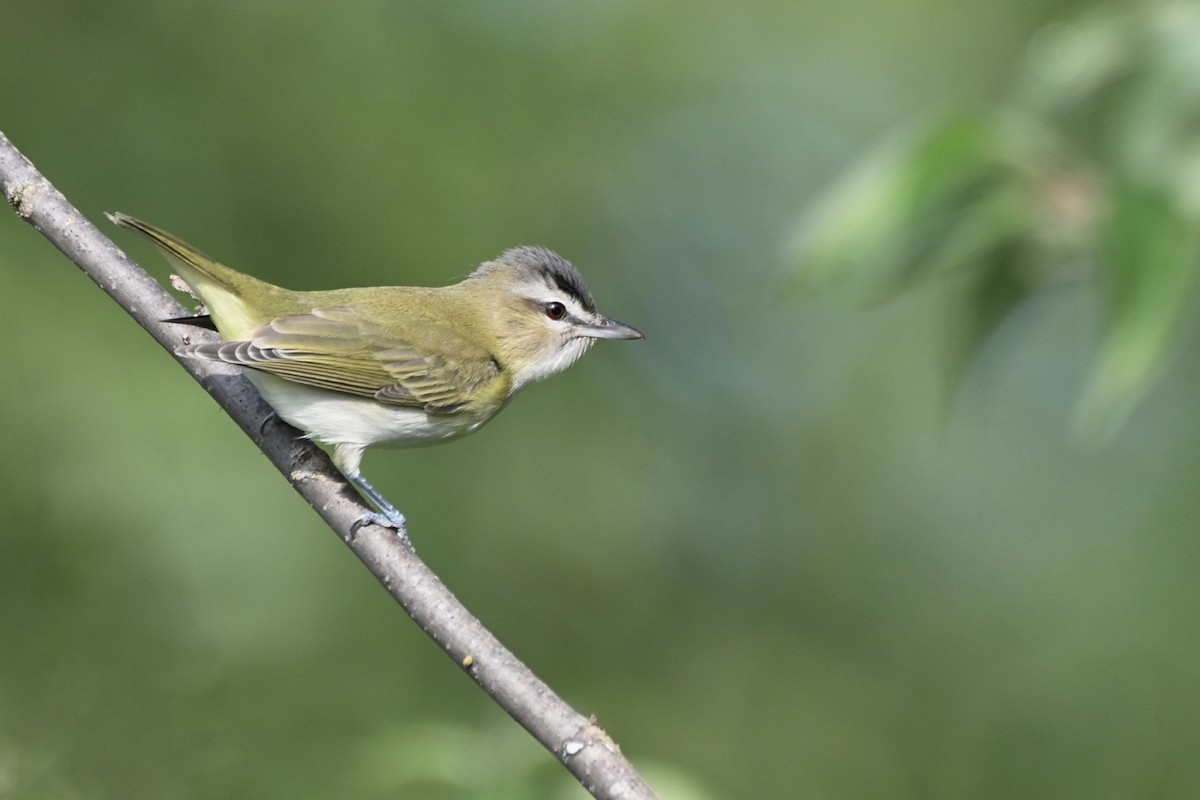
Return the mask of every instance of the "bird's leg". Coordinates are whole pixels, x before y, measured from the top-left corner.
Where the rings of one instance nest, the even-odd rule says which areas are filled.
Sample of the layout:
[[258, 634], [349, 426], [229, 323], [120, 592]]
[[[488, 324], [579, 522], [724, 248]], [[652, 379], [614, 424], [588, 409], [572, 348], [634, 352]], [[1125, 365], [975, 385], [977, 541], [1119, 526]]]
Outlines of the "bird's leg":
[[362, 515], [352, 526], [351, 533], [355, 533], [363, 524], [375, 524], [395, 529], [401, 539], [411, 550], [412, 546], [407, 536], [405, 516], [363, 477], [360, 464], [365, 446], [357, 443], [339, 443], [334, 446], [334, 462], [341, 472], [358, 487], [362, 494], [378, 508], [378, 512], [372, 511]]
[[363, 492], [380, 510], [387, 521], [386, 526], [403, 530], [406, 525], [406, 517], [380, 493], [360, 474], [351, 477], [352, 480]]
[[360, 474], [348, 476], [359, 488], [365, 496], [379, 508], [380, 512], [369, 512], [361, 516], [354, 526], [355, 530], [363, 524], [372, 523], [395, 529], [403, 540], [410, 546], [406, 530], [406, 517]]

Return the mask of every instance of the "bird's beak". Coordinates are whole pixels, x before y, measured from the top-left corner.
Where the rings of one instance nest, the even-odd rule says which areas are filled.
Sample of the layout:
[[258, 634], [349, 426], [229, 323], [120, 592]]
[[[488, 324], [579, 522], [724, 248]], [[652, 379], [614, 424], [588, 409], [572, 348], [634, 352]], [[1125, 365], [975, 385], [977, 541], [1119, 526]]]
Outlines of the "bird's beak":
[[644, 339], [643, 333], [634, 328], [614, 320], [602, 317], [598, 323], [580, 326], [579, 331], [581, 335], [592, 338], [601, 339]]

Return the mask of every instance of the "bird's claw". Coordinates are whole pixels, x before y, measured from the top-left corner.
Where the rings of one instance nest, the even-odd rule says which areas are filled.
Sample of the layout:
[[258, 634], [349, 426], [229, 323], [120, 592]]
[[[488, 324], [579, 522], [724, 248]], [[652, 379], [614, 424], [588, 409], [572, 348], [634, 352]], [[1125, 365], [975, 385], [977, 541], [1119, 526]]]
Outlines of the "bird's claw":
[[265, 436], [267, 426], [272, 422], [278, 418], [277, 413], [272, 409], [267, 416], [263, 418], [262, 422], [260, 423], [258, 431], [260, 438]]
[[363, 525], [374, 524], [382, 527], [394, 529], [401, 540], [410, 550], [414, 550], [406, 529], [406, 519], [402, 513], [389, 514], [375, 511], [368, 511], [361, 515], [352, 525], [350, 531], [352, 537]]

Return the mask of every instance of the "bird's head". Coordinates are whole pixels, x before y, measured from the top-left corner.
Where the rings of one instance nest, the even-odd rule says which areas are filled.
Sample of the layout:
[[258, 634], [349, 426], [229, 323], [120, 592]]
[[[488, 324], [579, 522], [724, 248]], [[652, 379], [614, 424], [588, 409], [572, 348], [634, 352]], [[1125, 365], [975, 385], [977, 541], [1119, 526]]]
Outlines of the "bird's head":
[[636, 329], [600, 314], [579, 270], [564, 258], [545, 248], [528, 246], [510, 249], [494, 260], [483, 264], [465, 282], [489, 311], [502, 365], [513, 373], [514, 391], [564, 370], [573, 363], [598, 339], [640, 339], [644, 336]]

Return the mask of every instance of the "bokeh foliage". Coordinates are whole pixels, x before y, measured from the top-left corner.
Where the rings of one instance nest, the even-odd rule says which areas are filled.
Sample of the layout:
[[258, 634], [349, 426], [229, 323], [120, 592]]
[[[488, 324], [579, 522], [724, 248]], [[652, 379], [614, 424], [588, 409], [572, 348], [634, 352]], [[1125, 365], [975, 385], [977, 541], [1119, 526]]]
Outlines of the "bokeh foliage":
[[1095, 8], [1069, 17], [1039, 32], [1007, 102], [983, 110], [935, 119], [893, 136], [849, 172], [807, 217], [796, 247], [800, 286], [809, 292], [834, 287], [874, 301], [932, 280], [954, 279], [965, 286], [966, 331], [955, 358], [969, 361], [983, 348], [996, 328], [1030, 297], [1072, 280], [1092, 283], [1104, 302], [1097, 354], [1076, 417], [1086, 436], [1111, 435], [1158, 377], [1173, 348], [1191, 341], [1183, 322], [1194, 303], [1195, 276], [1200, 267], [1200, 103], [1200, 8], [1189, 1]]
[[[1173, 358], [1104, 447], [1079, 448], [1067, 428], [1113, 314], [1098, 240], [1110, 235], [1146, 260], [1182, 253], [1191, 234], [1181, 160], [1156, 180], [1133, 168], [1187, 142], [1185, 119], [1145, 99], [1146, 48], [1130, 35], [1166, 37], [1155, 6], [1121, 9], [1029, 0], [1002, 3], [683, 0], [471, 3], [78, 0], [0, 3], [7, 66], [0, 87], [0, 127], [93, 219], [117, 209], [166, 227], [231, 265], [292, 287], [448, 282], [512, 244], [543, 243], [579, 264], [603, 310], [646, 331], [646, 342], [600, 345], [567, 373], [524, 393], [492, 425], [451, 447], [368, 454], [368, 474], [410, 517], [418, 550], [499, 636], [577, 708], [597, 715], [665, 797], [1193, 798], [1200, 789], [1198, 494], [1200, 364], [1178, 320], [1163, 328]], [[0, 411], [7, 453], [0, 474], [0, 798], [565, 798], [582, 791], [433, 647], [172, 362], [33, 231], [10, 216], [0, 219]], [[894, 181], [919, 186], [928, 214], [870, 196], [887, 236], [847, 240], [869, 253], [889, 236], [915, 237], [889, 256], [869, 310], [788, 292], [798, 263], [783, 256], [798, 216], [817, 213], [837, 177], [898, 126], [927, 165]], [[941, 387], [945, 352], [974, 353], [948, 410]], [[163, 280], [169, 271], [149, 246], [113, 230], [118, 242]], [[1020, 243], [1007, 270], [987, 271], [997, 235]], [[1168, 255], [1145, 253], [1106, 221], [1119, 216]], [[1186, 322], [1195, 307], [1173, 295], [1163, 310]], [[1130, 152], [1123, 183], [1109, 183], [1118, 150]], [[1160, 126], [1133, 120], [1142, 104], [1164, 116]], [[1154, 91], [1186, 98], [1189, 83], [1168, 81]], [[1032, 192], [1055, 221], [1030, 213]]]

